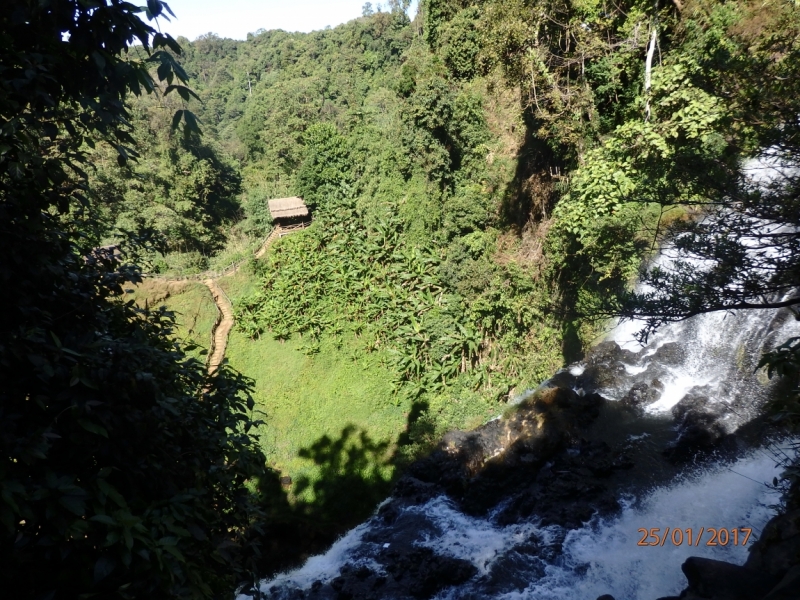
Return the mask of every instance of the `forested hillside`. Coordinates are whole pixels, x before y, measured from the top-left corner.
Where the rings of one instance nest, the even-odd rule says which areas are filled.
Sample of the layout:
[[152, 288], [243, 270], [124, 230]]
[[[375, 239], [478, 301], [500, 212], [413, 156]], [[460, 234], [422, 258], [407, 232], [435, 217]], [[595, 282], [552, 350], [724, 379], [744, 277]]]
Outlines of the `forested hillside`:
[[[780, 137], [781, 122], [795, 109], [790, 80], [782, 75], [795, 67], [797, 17], [792, 2], [775, 1], [764, 11], [746, 2], [632, 2], [617, 6], [601, 2], [473, 2], [430, 0], [411, 21], [399, 3], [336, 28], [307, 34], [260, 30], [241, 43], [208, 35], [188, 44], [182, 62], [202, 102], [191, 104], [205, 128], [207, 176], [220, 192], [206, 195], [203, 234], [182, 228], [197, 254], [179, 264], [207, 265], [203, 258], [226, 218], [228, 237], [267, 233], [266, 199], [297, 193], [313, 208], [316, 226], [278, 246], [258, 272], [264, 283], [238, 305], [239, 327], [249, 336], [304, 337], [306, 350], [313, 353], [323, 337], [357, 338], [362, 351], [374, 354], [394, 373], [394, 403], [420, 402], [429, 425], [446, 428], [486, 414], [487, 404], [534, 385], [575, 356], [602, 332], [600, 316], [620, 310], [617, 302], [670, 226], [681, 226], [702, 205], [715, 202], [735, 186], [741, 161]], [[175, 190], [163, 195], [163, 205], [176, 206], [188, 169], [173, 176]], [[201, 148], [184, 144], [170, 156], [197, 156]], [[239, 206], [239, 217], [232, 217], [221, 197]], [[145, 105], [142, 114], [158, 115], [157, 109]], [[184, 201], [186, 220], [195, 205]]]
[[[0, 18], [0, 275], [14, 306], [0, 315], [0, 445], [0, 518], [5, 590], [20, 582], [37, 597], [220, 597], [245, 580], [294, 562], [367, 514], [388, 492], [396, 471], [431, 448], [448, 429], [478, 426], [505, 410], [507, 402], [582, 354], [603, 332], [609, 316], [647, 317], [645, 336], [663, 323], [712, 310], [796, 306], [800, 267], [798, 148], [800, 141], [800, 8], [796, 0], [485, 0], [423, 0], [415, 16], [401, 0], [338, 27], [306, 34], [258, 30], [240, 42], [211, 35], [175, 41], [147, 24], [168, 9], [157, 0], [140, 9], [127, 4], [70, 0], [16, 1]], [[236, 322], [223, 368], [211, 377], [201, 361], [215, 313], [203, 285], [142, 280], [142, 273], [168, 277], [212, 271], [247, 258], [220, 286], [233, 300]], [[313, 226], [276, 241], [259, 261], [251, 256], [272, 229], [268, 199], [300, 195], [312, 210]], [[791, 340], [763, 360], [773, 374], [797, 376], [800, 344]], [[666, 240], [693, 256], [668, 272], [647, 265]], [[788, 167], [772, 184], [757, 186], [746, 167], [752, 157]], [[653, 286], [644, 295], [631, 292], [637, 276]], [[797, 404], [788, 403], [789, 420], [798, 420]]]

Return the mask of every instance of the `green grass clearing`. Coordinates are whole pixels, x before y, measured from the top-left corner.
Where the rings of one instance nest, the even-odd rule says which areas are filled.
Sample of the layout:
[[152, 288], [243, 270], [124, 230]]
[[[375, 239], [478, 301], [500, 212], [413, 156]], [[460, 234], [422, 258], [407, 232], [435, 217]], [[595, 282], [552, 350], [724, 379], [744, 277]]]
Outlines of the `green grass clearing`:
[[[303, 350], [304, 340], [296, 338], [281, 342], [268, 335], [252, 340], [234, 328], [229, 339], [226, 355], [230, 365], [255, 380], [255, 400], [265, 422], [259, 432], [270, 466], [290, 476], [296, 482], [305, 480], [312, 484], [324, 476], [331, 477], [330, 465], [319, 465], [309, 458], [300, 457], [302, 449], [307, 449], [327, 436], [332, 442], [345, 442], [341, 452], [353, 454], [364, 451], [366, 445], [357, 433], [364, 432], [371, 443], [386, 443], [388, 447], [384, 457], [377, 452], [367, 452], [371, 458], [361, 465], [365, 477], [375, 475], [375, 468], [385, 480], [391, 476], [391, 467], [385, 462], [393, 445], [406, 426], [407, 408], [392, 401], [391, 372], [378, 364], [378, 359], [366, 362], [363, 357], [356, 362], [353, 357], [357, 345], [324, 337], [317, 354], [307, 355]], [[247, 269], [233, 276], [221, 279], [219, 283], [234, 303], [253, 290], [254, 282]], [[344, 441], [342, 432], [350, 426], [356, 430]], [[312, 501], [314, 496], [307, 491], [302, 496], [303, 500]], [[352, 467], [352, 462], [339, 465], [341, 471]]]
[[[232, 367], [254, 380], [254, 400], [264, 422], [258, 433], [270, 466], [291, 477], [295, 484], [296, 500], [311, 502], [318, 500], [314, 485], [323, 479], [342, 476], [389, 481], [393, 469], [388, 459], [400, 434], [406, 429], [408, 407], [393, 403], [390, 371], [380, 365], [377, 356], [355, 361], [353, 355], [358, 345], [324, 338], [317, 353], [309, 356], [302, 349], [303, 339], [292, 339], [282, 343], [266, 335], [253, 341], [234, 328], [229, 339], [225, 358]], [[132, 296], [143, 307], [145, 299], [150, 307], [165, 306], [176, 313], [179, 338], [208, 348], [216, 311], [208, 289], [200, 282], [170, 282], [147, 280], [137, 288]], [[254, 283], [248, 268], [234, 275], [217, 281], [234, 303], [252, 290]], [[302, 458], [303, 449], [309, 449], [318, 444]]]
[[197, 345], [196, 349], [187, 353], [205, 362], [211, 339], [211, 332], [218, 315], [218, 311], [208, 289], [202, 282], [192, 281], [168, 281], [157, 279], [146, 279], [140, 284], [130, 289], [134, 291], [128, 293], [128, 299], [133, 299], [142, 309], [146, 306], [153, 309], [163, 306], [176, 314], [176, 335], [186, 346]]

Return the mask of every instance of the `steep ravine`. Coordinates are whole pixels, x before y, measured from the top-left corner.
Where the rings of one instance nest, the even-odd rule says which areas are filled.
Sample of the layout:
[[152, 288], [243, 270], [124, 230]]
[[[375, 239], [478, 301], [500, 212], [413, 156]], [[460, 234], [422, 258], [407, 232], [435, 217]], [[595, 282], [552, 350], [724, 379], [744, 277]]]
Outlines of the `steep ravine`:
[[[773, 386], [753, 364], [763, 350], [798, 332], [800, 325], [784, 312], [757, 311], [728, 315], [705, 315], [662, 329], [645, 348], [630, 345], [629, 329], [621, 328], [582, 361], [563, 370], [524, 397], [503, 416], [473, 431], [448, 433], [434, 453], [411, 466], [397, 484], [393, 494], [370, 520], [348, 533], [324, 555], [310, 559], [304, 567], [263, 583], [260, 590], [276, 599], [580, 599], [593, 600], [607, 593], [617, 600], [649, 600], [676, 596], [689, 584], [683, 597], [724, 599], [799, 598], [796, 579], [800, 533], [798, 515], [792, 514], [770, 522], [779, 496], [769, 483], [779, 474], [774, 457], [782, 443], [760, 415]], [[748, 544], [640, 546], [641, 528], [699, 530], [707, 527], [753, 531]]]

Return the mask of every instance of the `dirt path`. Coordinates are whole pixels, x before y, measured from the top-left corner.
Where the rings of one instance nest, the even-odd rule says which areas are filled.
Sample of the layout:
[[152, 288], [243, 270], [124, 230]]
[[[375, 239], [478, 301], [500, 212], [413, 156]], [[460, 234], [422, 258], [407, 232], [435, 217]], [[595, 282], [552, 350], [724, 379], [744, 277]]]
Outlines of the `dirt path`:
[[[208, 373], [213, 374], [219, 367], [224, 359], [229, 334], [235, 322], [232, 304], [230, 300], [214, 278], [207, 278], [204, 283], [210, 291], [220, 314], [219, 318], [212, 329], [212, 339], [208, 363]], [[261, 258], [273, 242], [280, 237], [280, 227], [276, 227], [253, 256], [257, 259]], [[224, 272], [216, 276], [225, 276], [237, 273], [241, 264], [234, 264]]]
[[[220, 317], [212, 329], [212, 340], [208, 364], [208, 371], [211, 375], [218, 369], [224, 359], [229, 334], [235, 322], [232, 304], [227, 296], [214, 278], [210, 277], [203, 282], [208, 288], [220, 313]], [[262, 257], [273, 242], [281, 237], [282, 227], [276, 226], [258, 250], [253, 254], [257, 260]], [[231, 275], [237, 273], [242, 263], [232, 265], [222, 273], [214, 274], [218, 277]]]
[[216, 305], [220, 313], [220, 317], [212, 330], [212, 341], [208, 363], [208, 370], [209, 374], [214, 373], [220, 365], [224, 358], [229, 334], [234, 324], [234, 317], [232, 304], [222, 289], [214, 279], [208, 279], [203, 282], [209, 289]]
[[[207, 365], [209, 374], [214, 373], [219, 367], [224, 359], [229, 334], [235, 322], [232, 304], [230, 300], [217, 282], [217, 278], [223, 277], [235, 274], [244, 263], [244, 259], [232, 264], [221, 272], [208, 272], [198, 275], [173, 278], [163, 278], [171, 282], [204, 279], [203, 283], [207, 286], [219, 311], [220, 316], [212, 329], [212, 339], [209, 357]], [[254, 258], [259, 259], [264, 255], [273, 242], [283, 236], [296, 230], [300, 226], [293, 226], [287, 230], [277, 225], [254, 254]], [[153, 279], [163, 279], [158, 276]]]

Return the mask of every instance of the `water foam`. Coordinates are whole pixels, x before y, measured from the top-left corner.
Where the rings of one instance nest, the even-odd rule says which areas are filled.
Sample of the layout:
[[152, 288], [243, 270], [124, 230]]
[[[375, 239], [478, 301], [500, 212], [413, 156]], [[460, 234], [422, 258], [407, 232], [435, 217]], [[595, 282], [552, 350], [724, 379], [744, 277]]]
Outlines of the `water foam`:
[[[774, 512], [773, 507], [778, 501], [778, 493], [766, 484], [779, 474], [774, 459], [760, 450], [727, 466], [718, 466], [654, 491], [640, 501], [630, 503], [617, 518], [599, 519], [566, 535], [561, 558], [545, 568], [545, 575], [524, 589], [494, 596], [499, 600], [593, 600], [604, 593], [630, 600], [647, 600], [671, 594], [677, 595], [686, 583], [679, 566], [690, 556], [700, 556], [742, 564], [747, 557], [747, 547], [732, 545], [732, 539], [727, 546], [707, 546], [708, 534], [703, 535], [701, 546], [675, 545], [668, 540], [663, 547], [637, 546], [641, 538], [640, 528], [659, 528], [662, 533], [667, 527], [693, 530], [695, 539], [701, 528], [752, 528], [751, 545]], [[448, 550], [447, 540], [457, 539], [465, 523], [460, 518], [449, 522], [455, 531], [435, 544], [438, 551], [468, 559], [485, 571], [490, 565], [482, 548], [476, 547], [473, 554], [463, 552], [465, 546]], [[467, 585], [469, 589], [450, 589], [438, 597], [442, 599], [487, 598], [474, 586]], [[506, 532], [501, 527], [487, 532], [487, 524], [480, 528], [487, 540]]]
[[[619, 323], [607, 338], [623, 348], [638, 354], [635, 364], [625, 365], [626, 373], [632, 377], [646, 373], [653, 363], [655, 353], [666, 344], [677, 343], [685, 354], [679, 365], [660, 365], [659, 380], [663, 386], [659, 400], [646, 408], [651, 413], [667, 412], [685, 397], [693, 388], [705, 387], [711, 401], [733, 405], [744, 396], [761, 397], [766, 388], [764, 379], [755, 373], [757, 362], [763, 352], [773, 348], [790, 337], [800, 335], [800, 322], [776, 310], [740, 310], [727, 313], [721, 312], [698, 315], [685, 321], [671, 323], [662, 327], [645, 348], [634, 337], [644, 326], [644, 322], [635, 320]], [[610, 399], [619, 399], [628, 389], [603, 390]]]
[[[281, 574], [259, 586], [262, 593], [267, 593], [273, 588], [283, 588], [308, 589], [317, 581], [328, 582], [339, 575], [341, 567], [349, 561], [360, 565], [364, 565], [374, 570], [380, 570], [380, 565], [367, 558], [360, 557], [354, 561], [355, 554], [363, 555], [363, 536], [369, 531], [370, 523], [368, 521], [351, 530], [337, 541], [333, 545], [326, 553], [309, 558], [301, 568]], [[236, 600], [252, 600], [251, 595], [239, 594]]]
[[418, 544], [432, 549], [437, 553], [471, 561], [478, 569], [479, 573], [487, 573], [494, 561], [515, 546], [530, 539], [535, 532], [548, 538], [552, 536], [552, 531], [540, 529], [531, 523], [516, 524], [503, 527], [496, 526], [491, 520], [468, 516], [456, 509], [450, 500], [444, 497], [438, 497], [419, 507], [415, 507], [409, 510], [424, 513], [438, 528], [441, 533], [436, 536], [426, 535], [424, 541]]

